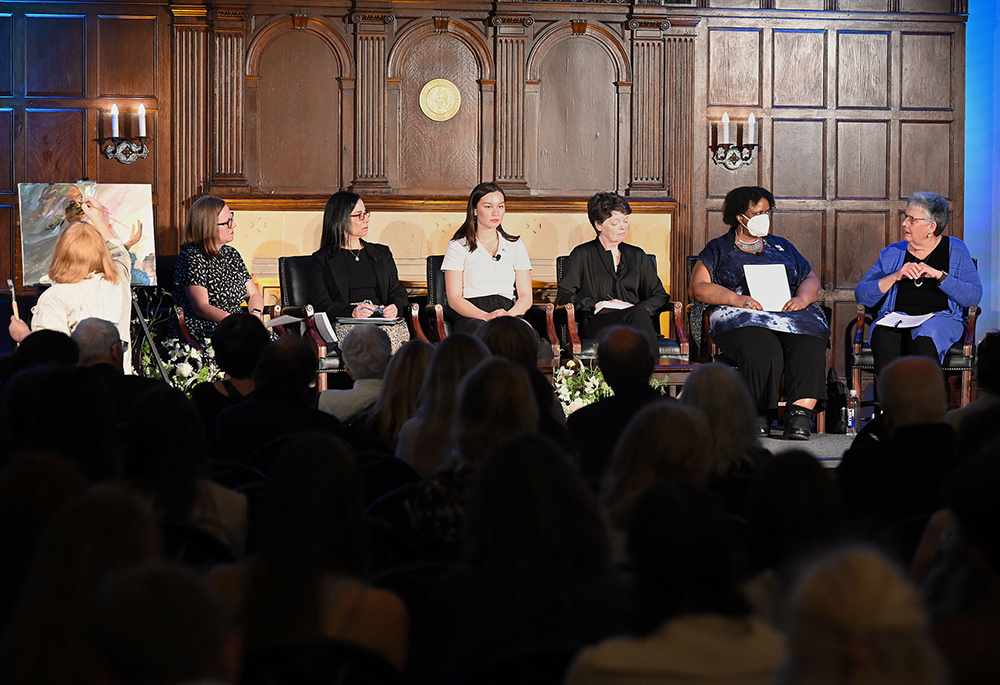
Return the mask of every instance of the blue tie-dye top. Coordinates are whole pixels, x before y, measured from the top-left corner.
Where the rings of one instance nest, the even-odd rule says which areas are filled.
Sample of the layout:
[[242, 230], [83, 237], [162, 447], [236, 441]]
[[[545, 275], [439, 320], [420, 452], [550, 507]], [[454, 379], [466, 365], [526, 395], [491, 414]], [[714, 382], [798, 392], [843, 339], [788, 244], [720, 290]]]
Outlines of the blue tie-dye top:
[[[731, 229], [728, 233], [710, 241], [699, 255], [699, 259], [706, 267], [713, 283], [723, 286], [741, 295], [750, 295], [743, 267], [748, 264], [757, 265], [784, 264], [787, 273], [789, 289], [793, 295], [811, 271], [809, 263], [788, 240], [771, 234], [764, 239], [764, 247], [759, 254], [748, 253], [738, 248], [735, 242], [735, 229]], [[710, 332], [713, 336], [739, 328], [750, 326], [762, 327], [779, 332], [802, 334], [823, 338], [829, 338], [829, 327], [821, 308], [816, 302], [803, 309], [793, 312], [767, 312], [723, 305], [714, 305], [709, 318]]]

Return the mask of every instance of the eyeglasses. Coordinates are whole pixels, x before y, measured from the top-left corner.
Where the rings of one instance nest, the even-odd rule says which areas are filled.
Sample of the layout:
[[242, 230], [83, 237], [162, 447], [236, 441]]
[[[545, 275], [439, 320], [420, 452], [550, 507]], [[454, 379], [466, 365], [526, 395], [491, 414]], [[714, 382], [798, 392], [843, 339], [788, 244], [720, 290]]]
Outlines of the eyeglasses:
[[905, 224], [909, 222], [910, 223], [915, 223], [924, 222], [931, 223], [927, 219], [910, 215], [904, 212], [901, 212], [901, 223]]
[[351, 218], [356, 219], [360, 221], [369, 219], [371, 215], [371, 210], [365, 210], [367, 211], [351, 214]]
[[226, 226], [229, 228], [233, 228], [234, 224], [235, 213], [231, 212], [230, 218], [225, 222], [221, 222], [216, 225], [218, 226]]

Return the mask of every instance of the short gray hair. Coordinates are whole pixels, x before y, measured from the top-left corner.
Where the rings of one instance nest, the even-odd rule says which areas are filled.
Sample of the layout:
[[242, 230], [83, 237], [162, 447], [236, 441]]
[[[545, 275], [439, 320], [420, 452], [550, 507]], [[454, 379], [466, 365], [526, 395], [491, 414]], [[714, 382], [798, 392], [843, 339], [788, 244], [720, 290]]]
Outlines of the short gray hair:
[[907, 199], [907, 205], [913, 205], [921, 208], [927, 213], [927, 220], [936, 223], [935, 235], [941, 235], [948, 225], [950, 216], [949, 209], [949, 205], [947, 199], [938, 194], [930, 192], [915, 192]]
[[353, 327], [344, 337], [341, 347], [344, 363], [355, 379], [383, 378], [392, 353], [391, 344], [388, 336], [380, 327], [373, 324], [362, 324]]
[[110, 350], [116, 344], [122, 344], [117, 327], [112, 322], [102, 319], [91, 317], [81, 321], [70, 335], [79, 348], [78, 364], [82, 366], [110, 356]]

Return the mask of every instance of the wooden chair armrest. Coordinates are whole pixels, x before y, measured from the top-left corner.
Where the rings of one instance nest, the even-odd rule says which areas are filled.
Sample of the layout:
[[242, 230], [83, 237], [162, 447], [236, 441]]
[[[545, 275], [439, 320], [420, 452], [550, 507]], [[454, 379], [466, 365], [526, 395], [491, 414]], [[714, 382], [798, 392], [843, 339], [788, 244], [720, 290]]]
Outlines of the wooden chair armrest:
[[440, 304], [429, 304], [425, 306], [425, 310], [431, 334], [434, 338], [433, 342], [438, 343], [445, 339], [446, 335], [445, 327], [443, 306]]
[[555, 304], [544, 302], [535, 302], [529, 310], [530, 318], [530, 322], [533, 326], [540, 334], [544, 333], [544, 337], [548, 340], [554, 359], [559, 359], [560, 342], [556, 333], [554, 318]]
[[682, 303], [676, 301], [672, 303], [672, 317], [677, 339], [680, 349], [682, 355], [690, 355], [690, 348], [689, 338], [684, 323], [684, 307]]
[[963, 355], [971, 357], [973, 354], [973, 346], [975, 342], [976, 330], [976, 323], [980, 309], [978, 306], [972, 306], [968, 308], [968, 313], [965, 332], [963, 340]]
[[406, 321], [410, 331], [410, 337], [414, 340], [419, 340], [430, 343], [430, 341], [424, 332], [420, 322], [420, 316], [419, 318], [420, 309], [419, 305], [415, 303], [408, 303], [405, 313]]
[[721, 354], [721, 350], [716, 342], [709, 332], [710, 328], [710, 320], [711, 306], [706, 306], [703, 313], [703, 335], [706, 342], [709, 355], [713, 357]]
[[316, 327], [315, 318], [315, 313], [312, 305], [305, 305], [303, 308], [305, 316], [306, 328], [306, 337], [315, 352], [318, 359], [326, 358], [328, 351], [328, 344], [323, 338]]
[[203, 347], [190, 333], [186, 325], [185, 316], [183, 308], [178, 306], [176, 308], [179, 331], [183, 341], [189, 345], [195, 350], [202, 351]]
[[854, 354], [860, 354], [863, 345], [864, 339], [865, 321], [866, 309], [864, 305], [858, 304], [857, 309], [858, 314], [853, 344], [853, 350]]
[[578, 355], [582, 353], [582, 343], [579, 336], [575, 315], [575, 306], [571, 303], [566, 304], [555, 308], [560, 314], [560, 321], [565, 315], [565, 323], [569, 340], [570, 351], [572, 355]]

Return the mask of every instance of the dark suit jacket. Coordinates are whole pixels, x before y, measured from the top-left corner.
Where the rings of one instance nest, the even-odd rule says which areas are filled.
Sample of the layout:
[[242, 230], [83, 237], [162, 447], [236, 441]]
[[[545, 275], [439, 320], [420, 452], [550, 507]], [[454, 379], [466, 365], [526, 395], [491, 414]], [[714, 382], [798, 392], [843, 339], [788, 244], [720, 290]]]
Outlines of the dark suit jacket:
[[341, 433], [341, 423], [336, 417], [307, 406], [286, 402], [276, 399], [254, 399], [222, 410], [216, 419], [216, 433], [217, 453], [220, 458], [244, 462], [258, 449], [276, 438], [304, 432], [324, 432], [339, 437]]
[[136, 375], [126, 375], [108, 363], [101, 363], [79, 369], [80, 373], [94, 382], [103, 385], [108, 391], [112, 399], [116, 424], [126, 424], [130, 419], [132, 410], [139, 398], [151, 389], [166, 387], [165, 383], [161, 380], [148, 378]]
[[[354, 308], [349, 299], [349, 284], [341, 260], [341, 248], [324, 248], [314, 253], [311, 279], [312, 303], [316, 310], [326, 312], [328, 317], [350, 317]], [[408, 303], [406, 290], [399, 280], [396, 266], [389, 248], [384, 245], [362, 241], [375, 272], [376, 280], [376, 291], [379, 305], [396, 304], [399, 316], [403, 316]]]
[[594, 307], [598, 302], [609, 299], [620, 299], [643, 308], [651, 316], [668, 302], [669, 298], [651, 262], [642, 249], [625, 243], [621, 244], [619, 248], [624, 263], [616, 274], [612, 254], [595, 237], [593, 241], [579, 245], [571, 252], [559, 282], [558, 305], [572, 303], [577, 311], [577, 317], [586, 321], [594, 315]]

